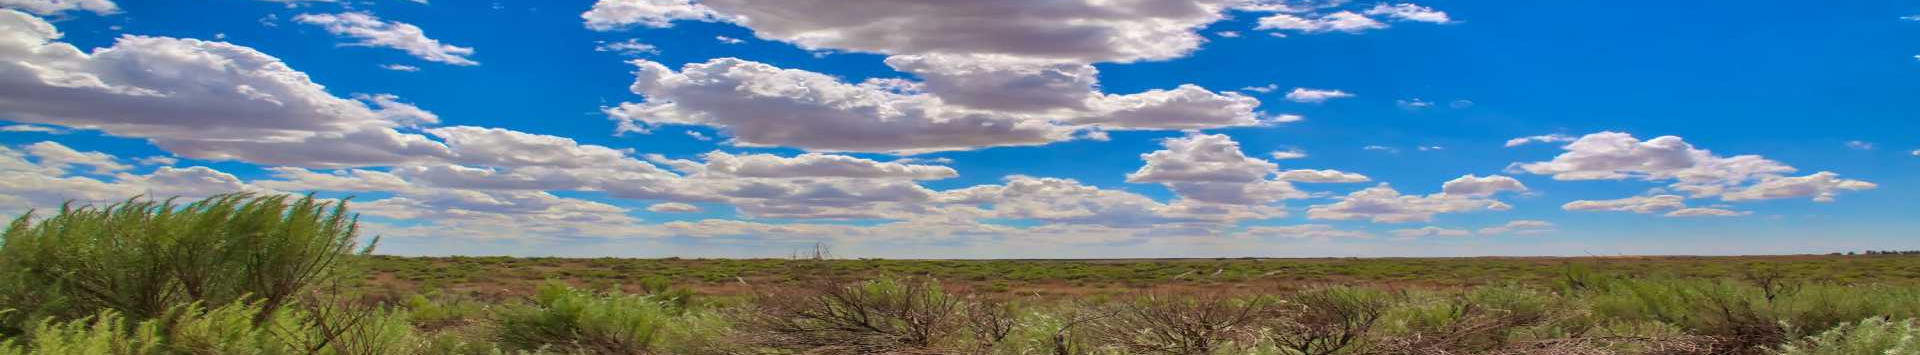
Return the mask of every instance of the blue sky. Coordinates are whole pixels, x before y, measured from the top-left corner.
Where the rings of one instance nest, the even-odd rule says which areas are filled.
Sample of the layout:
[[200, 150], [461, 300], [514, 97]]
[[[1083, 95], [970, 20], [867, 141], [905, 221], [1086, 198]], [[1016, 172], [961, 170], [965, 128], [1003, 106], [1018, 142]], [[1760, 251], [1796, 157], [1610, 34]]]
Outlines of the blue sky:
[[139, 194], [196, 197], [231, 191], [351, 196], [370, 234], [383, 235], [382, 252], [398, 254], [763, 257], [824, 241], [848, 257], [1133, 257], [1748, 254], [1920, 248], [1914, 212], [1920, 153], [1914, 98], [1920, 86], [1920, 6], [1887, 0], [1783, 7], [1745, 2], [1403, 2], [1246, 0], [879, 2], [844, 9], [832, 1], [220, 1], [214, 6], [179, 6], [168, 1], [0, 1], [0, 82], [0, 210], [13, 214], [70, 200], [102, 204]]

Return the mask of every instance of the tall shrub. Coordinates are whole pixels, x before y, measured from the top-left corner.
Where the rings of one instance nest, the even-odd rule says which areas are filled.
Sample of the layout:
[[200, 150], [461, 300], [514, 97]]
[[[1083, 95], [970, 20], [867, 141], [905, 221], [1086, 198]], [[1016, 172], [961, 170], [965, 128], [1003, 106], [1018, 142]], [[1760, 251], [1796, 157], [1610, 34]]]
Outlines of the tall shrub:
[[330, 202], [312, 198], [239, 193], [220, 195], [184, 205], [136, 198], [102, 208], [65, 205], [56, 214], [36, 221], [32, 212], [15, 219], [0, 238], [0, 303], [0, 308], [14, 308], [28, 312], [8, 320], [16, 328], [36, 318], [76, 319], [110, 310], [134, 319], [156, 318], [175, 306], [196, 302], [212, 306], [255, 301], [269, 315], [315, 284], [336, 277], [356, 247], [357, 223], [344, 201]]

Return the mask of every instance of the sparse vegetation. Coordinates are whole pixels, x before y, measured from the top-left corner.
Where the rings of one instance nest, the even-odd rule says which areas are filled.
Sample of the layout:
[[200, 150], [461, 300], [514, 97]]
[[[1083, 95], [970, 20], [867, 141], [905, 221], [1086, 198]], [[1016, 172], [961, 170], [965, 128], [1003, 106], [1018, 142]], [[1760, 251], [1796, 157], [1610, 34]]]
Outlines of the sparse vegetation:
[[[101, 208], [69, 207], [42, 217], [27, 215], [12, 222], [0, 243], [0, 355], [343, 354], [928, 354], [975, 355], [1266, 354], [1279, 355], [1606, 354], [1795, 355], [1920, 354], [1920, 259], [1896, 254], [1847, 257], [1584, 259], [1399, 259], [1060, 261], [923, 261], [831, 259], [823, 246], [789, 260], [402, 258], [366, 255], [344, 202], [277, 196], [227, 195], [184, 205], [136, 200]], [[530, 279], [527, 283], [493, 283], [484, 289], [466, 286], [489, 279]]]

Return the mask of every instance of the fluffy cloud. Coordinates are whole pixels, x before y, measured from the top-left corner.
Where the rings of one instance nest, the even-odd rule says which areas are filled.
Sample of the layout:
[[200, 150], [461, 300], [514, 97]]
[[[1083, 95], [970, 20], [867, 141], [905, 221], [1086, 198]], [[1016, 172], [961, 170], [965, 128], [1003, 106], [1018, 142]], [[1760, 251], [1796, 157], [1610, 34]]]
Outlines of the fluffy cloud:
[[401, 102], [398, 96], [390, 94], [380, 94], [372, 95], [360, 94], [355, 96], [356, 99], [370, 103], [375, 107], [382, 119], [407, 126], [414, 126], [436, 124], [440, 122], [438, 115], [419, 108], [409, 103]]
[[1477, 235], [1486, 236], [1511, 235], [1531, 235], [1549, 233], [1556, 231], [1556, 225], [1547, 221], [1533, 220], [1513, 220], [1501, 225], [1485, 227], [1477, 230], [1453, 229], [1434, 226], [1427, 226], [1419, 228], [1401, 229], [1391, 231], [1388, 233], [1401, 238], [1415, 238], [1436, 236], [1453, 237]]
[[905, 219], [943, 213], [940, 206], [933, 205], [939, 193], [916, 184], [916, 180], [944, 179], [958, 175], [952, 169], [938, 166], [876, 161], [852, 157], [811, 153], [788, 157], [760, 154], [737, 155], [721, 152], [701, 154], [702, 161], [669, 159], [650, 155], [649, 160], [663, 164], [685, 174], [683, 178], [666, 179], [663, 188], [687, 196], [661, 196], [670, 199], [724, 201], [736, 207], [742, 214], [762, 218], [807, 218], [840, 219], [858, 218]]
[[1612, 132], [1602, 132], [1586, 135], [1562, 148], [1568, 151], [1549, 161], [1514, 165], [1516, 169], [1534, 174], [1551, 175], [1558, 180], [1589, 180], [1638, 178], [1648, 180], [1682, 179], [1697, 180], [1744, 180], [1758, 175], [1792, 172], [1794, 168], [1754, 155], [1727, 157], [1717, 156], [1708, 151], [1696, 148], [1679, 137], [1664, 136], [1642, 141], [1626, 133]]
[[1514, 220], [1499, 226], [1488, 227], [1477, 230], [1477, 233], [1481, 235], [1501, 235], [1505, 234], [1526, 235], [1549, 233], [1555, 231], [1556, 225], [1547, 221], [1535, 220]]
[[1695, 147], [1678, 137], [1665, 136], [1643, 141], [1624, 133], [1602, 132], [1586, 135], [1562, 148], [1567, 151], [1550, 161], [1515, 164], [1509, 170], [1552, 176], [1558, 180], [1638, 179], [1648, 181], [1672, 181], [1671, 189], [1687, 192], [1694, 197], [1718, 196], [1724, 200], [1736, 201], [1803, 197], [1811, 197], [1818, 201], [1831, 201], [1837, 192], [1867, 190], [1877, 187], [1869, 182], [1836, 178], [1837, 174], [1825, 171], [1801, 177], [1788, 177], [1783, 174], [1795, 172], [1796, 168], [1756, 155], [1723, 157]]
[[1464, 175], [1453, 180], [1448, 181], [1443, 184], [1443, 194], [1470, 197], [1487, 197], [1503, 191], [1524, 192], [1528, 190], [1526, 186], [1515, 179], [1506, 176], [1494, 175], [1483, 177], [1471, 175]]
[[119, 9], [115, 3], [109, 0], [0, 0], [0, 8], [16, 9], [41, 15], [54, 15], [62, 12], [73, 11], [87, 11], [102, 15], [117, 13]]
[[1368, 15], [1384, 16], [1397, 20], [1432, 23], [1443, 24], [1453, 22], [1445, 12], [1435, 10], [1431, 8], [1410, 3], [1391, 4], [1381, 3], [1364, 12]]
[[662, 213], [687, 213], [702, 212], [701, 208], [690, 204], [674, 202], [666, 202], [651, 205], [646, 208], [648, 211]]
[[[1177, 129], [1246, 126], [1270, 123], [1253, 112], [1259, 101], [1233, 93], [1215, 93], [1192, 85], [1125, 95], [1111, 95], [1090, 91], [1091, 67], [1085, 67], [1087, 77], [1075, 80], [1041, 73], [1081, 73], [1076, 66], [1034, 66], [1022, 63], [970, 62], [954, 57], [896, 57], [888, 63], [927, 76], [925, 84], [897, 79], [878, 79], [852, 85], [826, 75], [731, 58], [689, 64], [677, 72], [652, 61], [634, 60], [636, 80], [630, 89], [646, 98], [644, 102], [623, 104], [605, 110], [628, 132], [646, 132], [650, 127], [666, 125], [694, 125], [714, 127], [734, 136], [733, 144], [745, 146], [786, 146], [818, 151], [884, 152], [906, 154], [1003, 146], [1035, 145], [1072, 139], [1074, 131], [1092, 128], [1117, 129]], [[1037, 84], [1065, 91], [1042, 90], [1031, 97], [1011, 97], [988, 92], [1035, 83], [1019, 81], [1035, 77], [1057, 77]], [[1003, 105], [1011, 109], [982, 109], [947, 103], [941, 92], [973, 105]]]
[[497, 128], [489, 128], [466, 126], [428, 128], [426, 132], [444, 140], [446, 144], [454, 153], [450, 160], [461, 163], [491, 166], [516, 167], [528, 166], [570, 168], [601, 168], [650, 174], [668, 174], [650, 164], [630, 157], [632, 150], [616, 149], [595, 145], [583, 145], [569, 138], [554, 136], [533, 134]]
[[[39, 142], [18, 148], [0, 146], [0, 213], [19, 214], [30, 208], [53, 208], [70, 201], [82, 204], [101, 204], [117, 202], [136, 196], [198, 198], [227, 192], [275, 192], [244, 183], [233, 175], [204, 167], [159, 167], [146, 174], [126, 173], [127, 167], [116, 162], [118, 158], [99, 152], [78, 151], [54, 142]], [[97, 177], [81, 176], [74, 167], [88, 166]]]
[[1255, 110], [1261, 103], [1256, 99], [1235, 92], [1216, 93], [1195, 85], [1184, 84], [1170, 90], [1156, 89], [1129, 95], [1103, 95], [1092, 102], [1093, 111], [1073, 113], [1079, 117], [1066, 120], [1072, 123], [1107, 129], [1202, 129], [1230, 127], [1255, 126], [1297, 121], [1302, 118], [1294, 115], [1280, 115], [1262, 118]]
[[1285, 30], [1306, 33], [1319, 33], [1336, 31], [1350, 33], [1359, 33], [1371, 30], [1388, 28], [1387, 24], [1351, 11], [1340, 11], [1333, 13], [1310, 18], [1287, 13], [1279, 13], [1258, 19], [1256, 29], [1265, 30]]
[[957, 177], [958, 173], [952, 168], [930, 165], [917, 165], [881, 162], [848, 156], [808, 153], [789, 158], [765, 154], [736, 155], [716, 151], [702, 155], [706, 162], [702, 171], [706, 173], [748, 177], [835, 177], [858, 178], [891, 178], [917, 180], [930, 180]]
[[51, 134], [64, 134], [69, 132], [67, 130], [56, 127], [33, 125], [15, 124], [0, 127], [0, 132], [31, 132]]
[[1006, 56], [982, 55], [900, 55], [887, 58], [886, 63], [897, 70], [913, 74], [924, 80], [909, 87], [938, 98], [944, 103], [983, 111], [1033, 113], [1050, 112], [1064, 120], [1082, 124], [1099, 124], [1111, 128], [1177, 129], [1257, 125], [1262, 120], [1254, 111], [1260, 101], [1235, 93], [1216, 93], [1194, 85], [1182, 85], [1170, 90], [1155, 90], [1125, 95], [1101, 93], [1097, 89], [1097, 69], [1088, 64], [1047, 62]]
[[1666, 213], [1664, 217], [1725, 217], [1750, 215], [1752, 212], [1744, 211], [1737, 211], [1715, 208], [1684, 208]]
[[1629, 212], [1641, 214], [1652, 214], [1661, 213], [1665, 217], [1739, 216], [1747, 215], [1751, 212], [1729, 210], [1720, 208], [1688, 207], [1685, 202], [1685, 197], [1674, 195], [1656, 195], [1640, 196], [1611, 200], [1583, 200], [1573, 201], [1563, 205], [1561, 209], [1569, 211], [1602, 211]]
[[[1497, 182], [1501, 176], [1478, 178], [1468, 175], [1448, 182], [1449, 185], [1470, 184], [1472, 188], [1455, 187], [1456, 190], [1464, 190], [1459, 194], [1444, 192], [1424, 196], [1406, 195], [1384, 184], [1350, 193], [1334, 203], [1311, 206], [1308, 211], [1308, 217], [1312, 219], [1344, 220], [1365, 219], [1377, 223], [1398, 223], [1431, 221], [1435, 215], [1445, 213], [1459, 213], [1489, 210], [1500, 211], [1510, 210], [1512, 206], [1486, 197], [1500, 191], [1524, 191], [1524, 187], [1517, 188]], [[1490, 185], [1485, 181], [1497, 181]]]
[[1285, 238], [1330, 239], [1341, 238], [1364, 239], [1373, 237], [1365, 232], [1357, 231], [1341, 230], [1329, 225], [1319, 224], [1305, 224], [1303, 225], [1277, 226], [1260, 226], [1248, 227], [1242, 234], [1243, 236], [1259, 238], [1271, 238], [1276, 237]]
[[686, 20], [697, 21], [723, 21], [727, 19], [704, 5], [694, 4], [692, 0], [603, 0], [594, 4], [590, 10], [582, 14], [587, 26], [592, 29], [604, 31], [617, 29], [630, 26], [667, 27], [674, 21]]
[[448, 45], [427, 37], [422, 29], [414, 25], [395, 21], [384, 21], [368, 13], [349, 12], [338, 14], [301, 14], [292, 19], [297, 22], [321, 26], [334, 35], [350, 37], [358, 40], [354, 45], [397, 49], [424, 60], [462, 66], [478, 65], [479, 63], [466, 57], [475, 53], [473, 48]]
[[1315, 33], [1334, 32], [1359, 33], [1371, 30], [1383, 29], [1391, 27], [1386, 23], [1369, 16], [1377, 16], [1395, 21], [1404, 21], [1443, 24], [1454, 22], [1446, 13], [1427, 7], [1409, 3], [1399, 3], [1395, 4], [1379, 3], [1360, 12], [1345, 10], [1328, 13], [1314, 13], [1326, 9], [1340, 7], [1344, 1], [1319, 4], [1310, 3], [1305, 5], [1290, 4], [1263, 6], [1253, 6], [1249, 9], [1277, 12], [1274, 14], [1258, 19], [1256, 29], [1267, 30], [1292, 31], [1303, 33]]
[[1278, 165], [1267, 161], [1246, 156], [1241, 150], [1239, 144], [1224, 134], [1204, 134], [1194, 133], [1183, 137], [1166, 139], [1161, 142], [1165, 149], [1141, 155], [1146, 165], [1127, 176], [1128, 182], [1145, 183], [1191, 182], [1219, 182], [1240, 183], [1261, 180], [1277, 169]]
[[1069, 179], [1031, 177], [1015, 175], [1006, 178], [1001, 185], [983, 185], [941, 192], [937, 203], [949, 205], [942, 213], [949, 217], [1019, 219], [1045, 222], [1051, 226], [1078, 228], [1089, 226], [1133, 234], [1138, 233], [1215, 234], [1228, 232], [1224, 229], [1236, 221], [1280, 217], [1286, 214], [1284, 209], [1265, 206], [1249, 206], [1207, 203], [1188, 200], [1177, 200], [1171, 203], [1162, 203], [1135, 193], [1104, 189]]
[[1836, 173], [1823, 171], [1814, 174], [1798, 177], [1786, 177], [1766, 179], [1758, 183], [1723, 194], [1721, 198], [1727, 201], [1739, 201], [1810, 197], [1817, 202], [1832, 202], [1837, 193], [1844, 191], [1862, 191], [1877, 188], [1876, 184], [1859, 180], [1843, 179]]
[[653, 45], [639, 42], [638, 39], [629, 39], [624, 41], [608, 43], [603, 42], [595, 46], [594, 50], [598, 52], [611, 52], [626, 56], [638, 56], [648, 54], [659, 54], [658, 48]]
[[386, 172], [357, 169], [336, 170], [330, 173], [321, 173], [306, 169], [285, 167], [268, 168], [277, 180], [257, 181], [255, 185], [283, 191], [343, 191], [392, 192], [409, 191], [414, 189], [414, 185], [400, 177]]
[[137, 161], [140, 165], [155, 166], [171, 166], [178, 163], [178, 159], [164, 156], [148, 156], [150, 157], [139, 158]]
[[337, 97], [273, 57], [249, 48], [225, 43], [161, 37], [121, 36], [113, 46], [86, 52], [62, 41], [54, 27], [37, 17], [9, 10], [0, 10], [0, 83], [13, 92], [0, 99], [0, 113], [13, 121], [95, 129], [116, 136], [142, 138], [184, 157], [213, 160], [240, 160], [265, 164], [307, 166], [351, 166], [413, 162], [446, 155], [445, 148], [420, 136], [395, 132], [397, 117], [419, 118], [417, 113], [386, 112], [359, 101]]
[[887, 58], [884, 63], [897, 70], [912, 74], [925, 80], [921, 90], [939, 97], [945, 103], [979, 109], [1024, 112], [1048, 111], [1058, 109], [1087, 109], [1088, 102], [1099, 96], [1096, 88], [1098, 72], [1092, 65], [1035, 61], [1003, 56], [915, 55], [901, 55]]
[[[1117, 1], [1076, 0], [1040, 3], [1016, 1], [967, 2], [878, 1], [851, 8], [830, 0], [760, 1], [736, 0], [601, 0], [581, 16], [590, 29], [609, 30], [632, 26], [668, 27], [674, 21], [732, 22], [752, 29], [757, 37], [791, 43], [807, 50], [840, 50], [889, 54], [986, 54], [1082, 63], [1173, 59], [1197, 49], [1205, 40], [1194, 31], [1220, 19], [1232, 2], [1221, 0], [1133, 0]], [[818, 11], [829, 7], [837, 11]]]
[[1167, 206], [1142, 195], [1084, 185], [1072, 179], [1040, 178], [1016, 175], [1008, 177], [1002, 185], [984, 185], [943, 192], [940, 199], [946, 203], [992, 205], [988, 215], [999, 218], [1030, 219], [1058, 223], [1118, 226], [1146, 226], [1169, 221], [1162, 213]]
[[1271, 158], [1277, 160], [1299, 159], [1308, 157], [1307, 152], [1297, 149], [1291, 149], [1284, 151], [1275, 151], [1270, 153]]
[[70, 165], [88, 166], [92, 168], [94, 174], [108, 174], [128, 169], [128, 165], [119, 163], [115, 157], [100, 152], [80, 152], [51, 141], [45, 141], [24, 146], [26, 152], [39, 159], [40, 165], [52, 169], [64, 171]]
[[[924, 81], [909, 84], [911, 88], [939, 98], [941, 102], [983, 111], [1032, 113], [1047, 112], [1061, 120], [1079, 124], [1098, 124], [1105, 128], [1128, 129], [1176, 129], [1248, 126], [1266, 123], [1254, 110], [1261, 104], [1257, 99], [1230, 92], [1218, 93], [1193, 85], [1182, 85], [1170, 90], [1158, 89], [1132, 94], [1108, 94], [1097, 91], [1097, 69], [1088, 64], [1047, 62], [1004, 56], [982, 55], [901, 55], [887, 58], [886, 63], [896, 69], [920, 77]], [[1282, 122], [1291, 120], [1284, 117], [1275, 117], [1266, 120]]]
[[444, 145], [416, 134], [402, 133], [389, 129], [364, 129], [356, 131], [316, 133], [298, 140], [235, 140], [227, 141], [205, 140], [180, 141], [176, 140], [150, 139], [156, 145], [178, 155], [195, 159], [243, 161], [257, 164], [331, 168], [390, 165], [436, 161], [450, 154]]
[[365, 215], [398, 220], [421, 221], [424, 225], [402, 227], [385, 224], [378, 221], [367, 223], [369, 231], [392, 237], [441, 237], [454, 236], [473, 239], [540, 239], [560, 236], [614, 238], [648, 236], [648, 231], [624, 208], [597, 202], [555, 196], [546, 192], [530, 191], [472, 191], [435, 189], [357, 204], [355, 210]]
[[0, 212], [19, 214], [30, 208], [43, 208], [56, 207], [72, 199], [83, 203], [106, 202], [127, 198], [141, 192], [138, 187], [112, 183], [89, 177], [71, 176], [64, 170], [58, 167], [43, 165], [32, 160], [28, 153], [9, 147], [0, 147], [0, 203]]
[[1278, 167], [1275, 163], [1246, 156], [1240, 149], [1239, 144], [1226, 135], [1194, 133], [1184, 137], [1167, 139], [1162, 142], [1165, 149], [1141, 155], [1145, 165], [1127, 176], [1127, 181], [1134, 183], [1161, 183], [1183, 198], [1212, 203], [1247, 205], [1266, 204], [1289, 198], [1304, 198], [1305, 194], [1283, 180], [1269, 180], [1268, 176], [1275, 174]]
[[1323, 170], [1305, 169], [1298, 169], [1281, 172], [1277, 177], [1278, 180], [1313, 183], [1354, 183], [1371, 181], [1371, 179], [1365, 176], [1360, 174], [1328, 169]]
[[1640, 196], [1610, 200], [1577, 200], [1562, 205], [1562, 210], [1573, 211], [1604, 211], [1627, 212], [1646, 214], [1675, 210], [1685, 208], [1685, 197], [1676, 195], [1654, 195], [1650, 196]]
[[1557, 143], [1572, 142], [1576, 140], [1576, 137], [1560, 134], [1549, 134], [1515, 138], [1507, 140], [1503, 146], [1510, 148], [1531, 143]]
[[629, 131], [643, 131], [647, 125], [701, 125], [722, 129], [742, 145], [799, 147], [811, 150], [893, 152], [959, 150], [993, 146], [1034, 145], [1069, 139], [1072, 130], [1034, 117], [974, 112], [942, 104], [936, 97], [895, 91], [880, 83], [846, 84], [824, 74], [780, 68], [739, 59], [725, 58], [687, 65], [678, 73], [658, 63], [640, 60], [633, 61], [638, 68], [632, 91], [648, 98], [643, 103], [628, 103], [606, 110]]
[[1306, 88], [1296, 88], [1286, 94], [1285, 98], [1290, 101], [1305, 103], [1320, 103], [1331, 99], [1346, 98], [1352, 97], [1355, 95], [1339, 90], [1312, 89]]

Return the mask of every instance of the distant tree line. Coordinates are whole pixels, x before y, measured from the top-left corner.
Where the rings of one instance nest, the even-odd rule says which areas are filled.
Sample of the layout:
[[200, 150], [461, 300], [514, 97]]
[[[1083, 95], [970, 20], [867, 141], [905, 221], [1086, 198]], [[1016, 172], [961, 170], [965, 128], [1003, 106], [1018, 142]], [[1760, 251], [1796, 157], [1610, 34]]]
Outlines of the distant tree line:
[[1920, 255], [1920, 250], [1867, 250], [1863, 252], [1858, 252], [1832, 253], [1829, 255], [1911, 255]]

